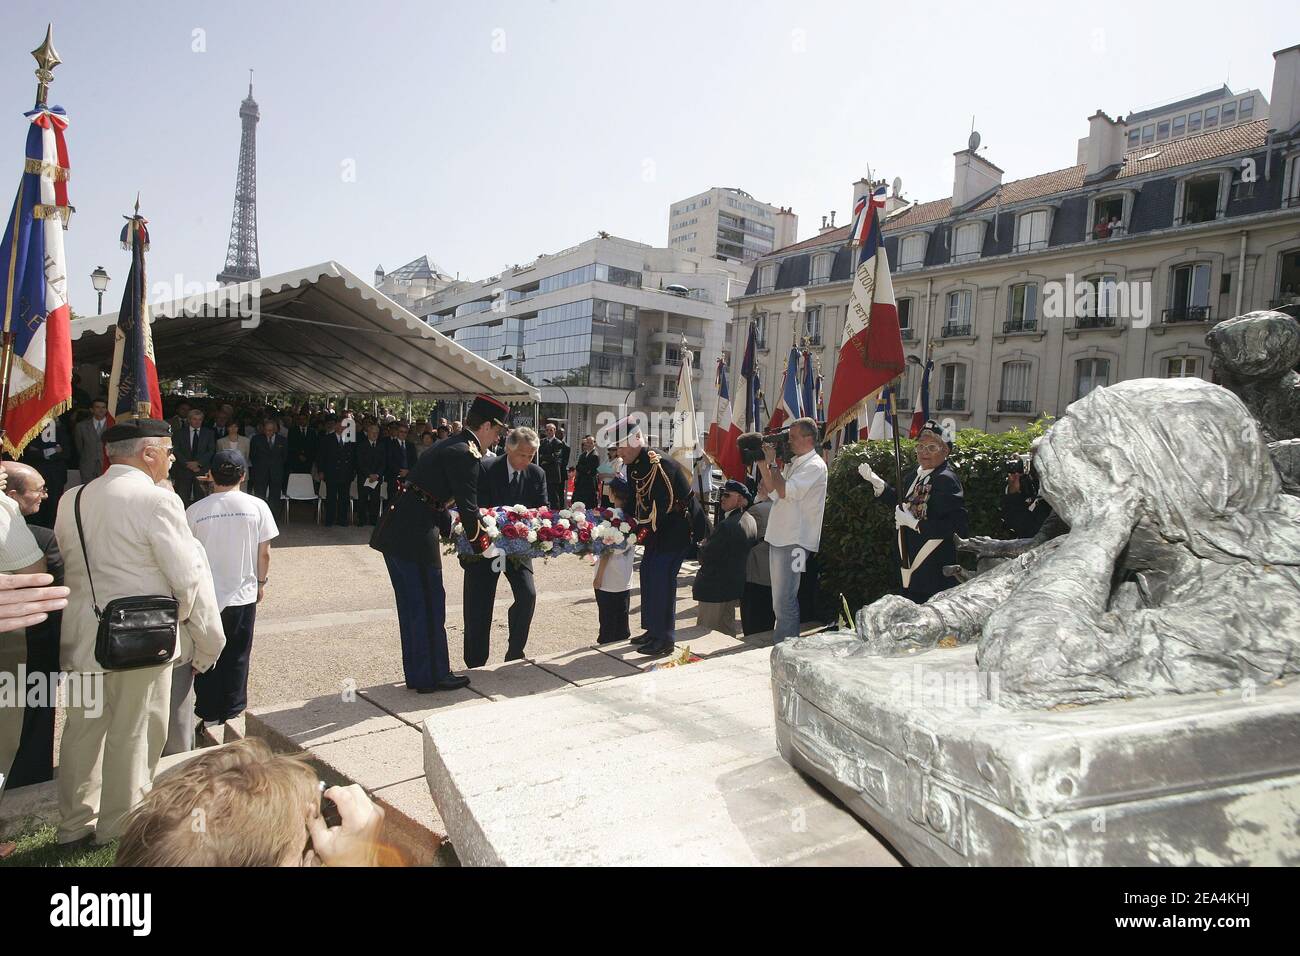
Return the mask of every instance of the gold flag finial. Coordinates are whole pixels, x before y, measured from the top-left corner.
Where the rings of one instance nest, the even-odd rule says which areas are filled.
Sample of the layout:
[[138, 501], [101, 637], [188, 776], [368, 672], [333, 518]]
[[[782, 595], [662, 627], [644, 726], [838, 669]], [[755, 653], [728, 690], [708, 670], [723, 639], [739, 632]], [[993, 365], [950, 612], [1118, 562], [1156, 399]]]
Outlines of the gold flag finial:
[[52, 24], [48, 24], [47, 31], [43, 43], [31, 53], [39, 66], [35, 72], [38, 79], [38, 87], [36, 101], [37, 108], [42, 108], [46, 106], [48, 86], [53, 80], [53, 69], [62, 62], [52, 43]]

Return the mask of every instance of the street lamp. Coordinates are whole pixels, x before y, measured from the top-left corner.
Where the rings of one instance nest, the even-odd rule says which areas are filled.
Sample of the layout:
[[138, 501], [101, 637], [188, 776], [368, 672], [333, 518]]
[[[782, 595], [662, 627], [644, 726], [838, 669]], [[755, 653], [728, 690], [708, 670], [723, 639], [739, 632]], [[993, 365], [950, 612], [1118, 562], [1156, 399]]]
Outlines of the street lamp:
[[566, 435], [572, 430], [573, 424], [570, 418], [570, 399], [566, 387], [550, 378], [542, 380], [544, 384], [559, 388], [565, 396], [565, 407], [566, 411], [565, 415]]
[[638, 390], [645, 387], [646, 383], [642, 382], [637, 384], [631, 389], [628, 392], [621, 407], [622, 409], [622, 413], [620, 417], [626, 417], [628, 403], [632, 395]]
[[93, 286], [98, 295], [98, 313], [103, 314], [102, 302], [104, 293], [107, 289], [110, 280], [110, 276], [102, 266], [97, 266], [90, 276]]

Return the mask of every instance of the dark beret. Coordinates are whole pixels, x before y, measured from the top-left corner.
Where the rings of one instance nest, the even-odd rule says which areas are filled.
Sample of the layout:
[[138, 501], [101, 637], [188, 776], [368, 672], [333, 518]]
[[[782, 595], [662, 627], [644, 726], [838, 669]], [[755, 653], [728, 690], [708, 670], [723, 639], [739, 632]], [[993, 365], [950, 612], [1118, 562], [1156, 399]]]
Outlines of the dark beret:
[[168, 422], [154, 419], [133, 419], [116, 423], [103, 432], [102, 439], [104, 444], [144, 438], [162, 438], [171, 437], [171, 429]]

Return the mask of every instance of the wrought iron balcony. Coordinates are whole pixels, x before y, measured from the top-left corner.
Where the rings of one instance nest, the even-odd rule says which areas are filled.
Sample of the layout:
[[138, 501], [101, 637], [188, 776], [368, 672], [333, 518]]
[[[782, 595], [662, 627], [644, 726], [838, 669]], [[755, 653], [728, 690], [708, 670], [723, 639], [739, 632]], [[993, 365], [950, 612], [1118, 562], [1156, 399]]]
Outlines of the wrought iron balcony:
[[1117, 319], [1113, 316], [1078, 316], [1075, 321], [1075, 329], [1084, 329], [1113, 328], [1117, 325]]
[[937, 409], [941, 411], [963, 411], [966, 407], [966, 401], [964, 396], [951, 396], [949, 397], [940, 397], [937, 403]]
[[1036, 319], [1030, 319], [1028, 320], [1008, 320], [1004, 322], [1003, 329], [1004, 333], [1009, 334], [1038, 331], [1038, 324]]
[[1032, 401], [1012, 400], [999, 399], [997, 407], [999, 412], [1010, 413], [1019, 413], [1028, 414], [1032, 413]]
[[972, 325], [968, 323], [966, 324], [950, 324], [942, 327], [941, 336], [946, 338], [951, 337], [963, 337], [972, 335]]
[[1187, 322], [1201, 322], [1208, 321], [1211, 317], [1211, 309], [1207, 306], [1186, 306], [1177, 308], [1165, 309], [1162, 314], [1162, 320], [1164, 324], [1169, 324]]

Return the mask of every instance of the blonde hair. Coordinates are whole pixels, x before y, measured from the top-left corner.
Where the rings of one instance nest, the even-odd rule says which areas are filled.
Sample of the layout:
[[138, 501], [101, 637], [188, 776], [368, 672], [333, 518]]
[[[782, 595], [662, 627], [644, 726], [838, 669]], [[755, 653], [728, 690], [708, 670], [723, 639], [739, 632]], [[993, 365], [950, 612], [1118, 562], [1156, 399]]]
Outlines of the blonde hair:
[[294, 851], [302, 851], [309, 836], [304, 822], [320, 799], [317, 773], [299, 756], [275, 755], [262, 739], [248, 738], [200, 753], [176, 770], [158, 779], [152, 790], [131, 813], [116, 854], [116, 866], [144, 866], [255, 867], [278, 866]]

